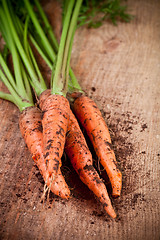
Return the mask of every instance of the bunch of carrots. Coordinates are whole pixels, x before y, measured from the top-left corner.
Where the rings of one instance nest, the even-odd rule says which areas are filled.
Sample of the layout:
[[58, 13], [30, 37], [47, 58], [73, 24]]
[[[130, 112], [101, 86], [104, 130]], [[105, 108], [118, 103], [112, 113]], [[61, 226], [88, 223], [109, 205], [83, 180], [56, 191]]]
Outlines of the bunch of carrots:
[[[105, 211], [114, 219], [116, 214], [113, 208], [104, 183], [93, 165], [92, 155], [87, 145], [85, 138], [79, 125], [79, 122], [86, 131], [93, 145], [95, 151], [100, 162], [106, 171], [112, 186], [112, 197], [119, 197], [121, 193], [122, 183], [122, 174], [118, 168], [110, 137], [109, 131], [100, 111], [94, 101], [87, 97], [81, 88], [70, 66], [71, 51], [78, 18], [82, 3], [82, 0], [66, 0], [64, 6], [63, 27], [59, 45], [48, 20], [38, 0], [34, 0], [35, 6], [44, 25], [43, 28], [29, 0], [23, 0], [24, 6], [27, 13], [22, 21], [20, 17], [14, 12], [14, 6], [11, 1], [1, 0], [0, 5], [0, 30], [9, 51], [12, 57], [12, 71], [7, 64], [7, 59], [0, 53], [0, 78], [7, 87], [10, 93], [0, 92], [0, 97], [12, 102], [19, 108], [20, 112], [19, 124], [21, 133], [44, 180], [44, 195], [50, 191], [64, 199], [68, 199], [71, 193], [63, 176], [61, 170], [62, 163], [61, 159], [64, 152], [66, 153], [74, 169], [75, 169], [81, 180], [97, 197], [104, 207]], [[50, 89], [48, 89], [41, 73], [32, 49], [33, 45], [52, 71], [50, 82]], [[33, 91], [38, 100], [35, 104]], [[43, 29], [44, 26], [47, 30], [48, 37]]]

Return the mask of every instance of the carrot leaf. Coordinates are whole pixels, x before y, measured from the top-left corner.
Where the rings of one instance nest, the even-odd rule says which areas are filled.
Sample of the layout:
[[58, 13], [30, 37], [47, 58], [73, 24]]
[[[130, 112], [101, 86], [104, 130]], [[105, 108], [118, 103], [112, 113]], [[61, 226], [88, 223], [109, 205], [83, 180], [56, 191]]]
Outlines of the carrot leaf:
[[120, 0], [84, 0], [82, 5], [81, 8], [78, 20], [78, 26], [87, 25], [89, 28], [94, 27], [92, 28], [97, 28], [101, 26], [105, 20], [111, 20], [111, 22], [115, 25], [117, 25], [117, 23], [119, 20], [127, 22], [129, 22], [133, 17], [131, 14], [127, 13], [127, 5], [122, 5]]

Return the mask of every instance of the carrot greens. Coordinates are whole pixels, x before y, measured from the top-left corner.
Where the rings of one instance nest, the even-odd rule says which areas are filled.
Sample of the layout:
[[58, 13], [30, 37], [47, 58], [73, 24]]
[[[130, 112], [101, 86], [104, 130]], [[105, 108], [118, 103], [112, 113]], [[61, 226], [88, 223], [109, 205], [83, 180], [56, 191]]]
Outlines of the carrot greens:
[[[59, 68], [60, 61], [61, 61], [59, 56], [59, 60], [57, 60], [58, 44], [58, 43], [52, 30], [52, 28], [45, 14], [43, 9], [39, 3], [38, 0], [34, 0], [35, 4], [37, 8], [37, 12], [35, 13], [32, 6], [30, 1], [28, 0], [24, 0], [25, 5], [25, 9], [29, 15], [32, 22], [31, 24], [32, 28], [33, 29], [29, 28], [29, 33], [30, 31], [29, 37], [31, 41], [41, 56], [49, 66], [53, 73], [52, 75], [54, 75], [55, 67], [55, 62], [58, 61], [57, 67], [55, 68]], [[64, 31], [61, 43], [62, 48], [63, 48], [64, 42], [65, 31], [67, 31], [67, 27], [69, 18], [67, 17], [65, 21], [65, 26], [63, 27]], [[72, 79], [73, 83], [76, 78], [71, 68], [69, 66], [69, 74]], [[80, 87], [77, 81], [75, 81], [76, 88], [79, 88], [80, 91]], [[58, 71], [57, 69], [56, 71], [56, 75], [55, 79], [57, 78], [59, 69]], [[59, 55], [63, 55], [62, 51], [61, 49]], [[70, 1], [66, 1], [66, 7]], [[65, 53], [67, 53], [66, 46], [65, 47]], [[74, 22], [72, 19], [72, 24], [73, 26]], [[41, 25], [42, 20], [43, 21], [43, 25]], [[79, 11], [76, 10], [78, 15]], [[63, 74], [64, 72], [64, 66], [63, 68]], [[47, 32], [45, 31], [47, 28]], [[46, 38], [46, 34], [48, 34], [47, 36]], [[41, 21], [39, 19], [40, 17]], [[67, 56], [67, 54], [64, 55]], [[70, 5], [71, 7], [71, 2]], [[65, 65], [64, 63], [63, 66]], [[54, 87], [55, 89], [55, 84]]]
[[86, 25], [89, 27], [97, 28], [101, 26], [105, 20], [109, 20], [115, 25], [117, 25], [118, 20], [124, 21], [125, 22], [129, 22], [133, 17], [131, 14], [127, 13], [127, 6], [120, 3], [123, 1], [117, 0], [84, 0], [79, 14], [78, 22], [79, 22], [78, 26]]
[[[17, 70], [15, 72], [16, 78], [20, 85], [20, 75], [24, 74], [23, 73], [23, 69], [21, 73], [21, 67], [17, 65], [19, 64], [20, 64], [18, 58], [19, 60], [19, 55], [21, 58], [21, 63], [22, 61], [25, 68], [26, 68], [29, 75], [29, 79], [31, 82], [32, 86], [34, 86], [38, 95], [42, 92], [47, 88], [43, 78], [39, 71], [38, 74], [35, 67], [35, 63], [34, 59], [33, 54], [31, 55], [31, 49], [26, 39], [26, 34], [23, 30], [22, 24], [17, 17], [14, 12], [13, 7], [10, 1], [1, 0], [1, 6], [0, 4], [1, 14], [2, 12], [4, 13], [0, 15], [0, 27], [2, 35], [4, 38], [9, 48], [12, 53], [13, 59], [13, 66], [14, 64], [17, 66], [15, 66]], [[24, 31], [27, 31], [27, 21], [29, 20], [26, 20], [26, 30]], [[14, 42], [15, 47], [13, 48], [12, 46]], [[28, 54], [30, 52], [31, 57], [29, 57]], [[27, 51], [23, 50], [28, 47]], [[10, 39], [11, 36], [12, 42]], [[23, 85], [22, 88], [23, 90]]]
[[[33, 9], [33, 6], [29, 0], [24, 0], [25, 6], [25, 15], [29, 14], [31, 22], [30, 23], [31, 27], [29, 28], [30, 34], [30, 39], [33, 44], [41, 56], [45, 61], [48, 65], [52, 71], [52, 81], [54, 77], [56, 84], [51, 83], [52, 88], [54, 88], [53, 92], [59, 92], [58, 88], [62, 88], [61, 84], [62, 80], [65, 75], [65, 70], [64, 68], [65, 64], [63, 64], [62, 76], [60, 78], [59, 73], [59, 66], [62, 62], [62, 49], [60, 52], [61, 59], [57, 57], [58, 47], [58, 43], [52, 30], [52, 28], [46, 15], [43, 9], [38, 0], [33, 1], [36, 7], [36, 13]], [[126, 5], [122, 5], [120, 0], [108, 0], [102, 1], [104, 0], [99, 1], [93, 0], [91, 1], [83, 0], [80, 8], [78, 12], [78, 24], [76, 24], [73, 32], [75, 32], [76, 28], [82, 25], [86, 25], [86, 24], [90, 27], [97, 27], [101, 26], [104, 20], [109, 19], [115, 24], [117, 23], [118, 19], [120, 19], [127, 22], [131, 20], [132, 16], [126, 12], [127, 7]], [[76, 91], [83, 92], [71, 68], [69, 66], [69, 73], [68, 90], [71, 92]], [[67, 0], [62, 1], [63, 13], [63, 26], [65, 24], [64, 30], [66, 27], [67, 23], [65, 23], [66, 20], [66, 15], [68, 11], [68, 4], [72, 4]], [[101, 20], [97, 20], [99, 13], [102, 14], [103, 12], [103, 16], [101, 16]], [[67, 53], [66, 55], [65, 53], [63, 61], [67, 61], [66, 60]], [[66, 44], [65, 48], [66, 54], [68, 50], [66, 50], [68, 48]], [[70, 47], [72, 42], [69, 39], [68, 42], [70, 41]], [[55, 62], [57, 62], [57, 66], [55, 68]], [[59, 86], [56, 90], [55, 85]], [[63, 35], [61, 40], [63, 43]], [[59, 84], [57, 79], [60, 80]], [[61, 46], [65, 43], [61, 44]], [[73, 35], [72, 40], [73, 42]]]
[[8, 93], [1, 92], [0, 95], [1, 98], [8, 100], [14, 103], [19, 109], [21, 111], [25, 108], [29, 106], [34, 106], [31, 89], [28, 80], [28, 75], [23, 64], [21, 59], [18, 53], [18, 50], [11, 31], [11, 27], [9, 23], [8, 16], [5, 11], [6, 10], [6, 6], [3, 0], [3, 7], [1, 4], [0, 9], [0, 26], [1, 32], [6, 43], [6, 48], [8, 48], [12, 55], [12, 59], [14, 72], [13, 74], [12, 72], [8, 66], [7, 62], [7, 58], [0, 54], [0, 67], [1, 65], [0, 74], [0, 78], [9, 90], [10, 94]]
[[[62, 77], [59, 76], [59, 67], [62, 63], [60, 57], [56, 56], [58, 51], [58, 43], [52, 30], [52, 28], [38, 0], [33, 0], [32, 2], [28, 0], [18, 1], [17, 3], [13, 0], [11, 1], [15, 6], [15, 10], [20, 20], [14, 18], [14, 22], [16, 20], [18, 25], [23, 23], [27, 17], [28, 26], [30, 33], [29, 38], [38, 51], [42, 57], [46, 62], [51, 69], [54, 77], [55, 85], [51, 80], [52, 92], [59, 92], [59, 88], [62, 88], [61, 83], [65, 75], [65, 63], [63, 63], [62, 72]], [[105, 19], [111, 19], [115, 25], [119, 19], [126, 21], [128, 21], [133, 17], [126, 12], [127, 7], [121, 4], [120, 0], [103, 0], [99, 1], [93, 0], [91, 1], [83, 0], [81, 4], [80, 8], [77, 13], [78, 20], [78, 24], [75, 25], [75, 29], [79, 26], [86, 24], [90, 27], [97, 27], [101, 25]], [[70, 78], [68, 82], [68, 89], [71, 91], [77, 90], [83, 92], [71, 68], [68, 65]], [[63, 13], [63, 26], [65, 32], [67, 28], [66, 16], [71, 5], [72, 1], [66, 0], [62, 1]], [[36, 79], [35, 75], [27, 61], [25, 61], [25, 57], [20, 43], [17, 38], [17, 46], [21, 53], [22, 57], [27, 69], [29, 70], [32, 75], [34, 79]], [[42, 82], [42, 90], [37, 90], [40, 87], [37, 80], [32, 82], [32, 86], [34, 85], [38, 96], [42, 91], [46, 88]], [[68, 44], [64, 47], [65, 51], [63, 62], [66, 62], [67, 56], [69, 56], [67, 52]], [[63, 42], [63, 37], [65, 34], [62, 35], [61, 42], [61, 49], [59, 54], [62, 58], [63, 51], [62, 51], [64, 43]], [[99, 13], [104, 14], [101, 16], [101, 20], [96, 20]], [[13, 24], [8, 17], [12, 30], [14, 29]], [[33, 4], [35, 5], [36, 11], [33, 10]], [[13, 30], [13, 34], [16, 40], [16, 36]], [[57, 62], [57, 66], [55, 68], [55, 62]], [[61, 78], [60, 79], [59, 84], [57, 79]], [[7, 7], [3, 4], [5, 8]], [[56, 90], [56, 85], [58, 86]], [[70, 5], [68, 9], [69, 3]], [[70, 42], [70, 40], [67, 41]]]
[[[82, 0], [76, 0], [76, 5], [75, 1], [68, 1], [68, 4], [66, 13], [64, 21], [62, 34], [58, 52], [56, 66], [52, 86], [52, 93], [56, 93], [61, 91], [62, 90], [64, 95], [66, 95], [67, 91], [68, 83], [69, 69], [71, 52], [73, 40], [73, 37], [76, 25], [78, 15]], [[73, 14], [72, 16], [72, 12], [73, 6], [74, 8]]]

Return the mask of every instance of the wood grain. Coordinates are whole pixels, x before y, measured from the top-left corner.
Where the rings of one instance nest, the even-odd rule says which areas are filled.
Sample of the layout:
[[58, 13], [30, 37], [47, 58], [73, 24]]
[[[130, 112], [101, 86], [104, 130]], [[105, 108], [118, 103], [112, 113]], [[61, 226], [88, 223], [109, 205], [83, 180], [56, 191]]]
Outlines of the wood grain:
[[[96, 101], [100, 108], [110, 129], [116, 155], [123, 174], [123, 183], [122, 196], [118, 199], [111, 199], [119, 217], [114, 221], [105, 215], [103, 209], [97, 202], [92, 193], [82, 184], [66, 159], [63, 159], [63, 172], [72, 191], [72, 198], [67, 202], [51, 195], [50, 205], [39, 203], [43, 190], [43, 181], [31, 158], [19, 131], [18, 120], [19, 113], [17, 108], [12, 104], [6, 101], [0, 100], [0, 160], [1, 164], [0, 171], [0, 199], [1, 203], [0, 218], [0, 233], [1, 239], [46, 239], [64, 240], [73, 239], [82, 240], [89, 239], [101, 239], [138, 240], [142, 239], [149, 240], [158, 240], [160, 236], [159, 225], [159, 165], [158, 161], [160, 157], [160, 130], [159, 126], [160, 118], [160, 20], [159, 12], [160, 6], [159, 0], [133, 1], [129, 0], [127, 3], [130, 10], [136, 17], [128, 24], [120, 22], [117, 27], [107, 22], [98, 29], [88, 29], [84, 27], [78, 30], [75, 37], [71, 61], [72, 67], [86, 93]], [[106, 177], [102, 171], [102, 177]]]

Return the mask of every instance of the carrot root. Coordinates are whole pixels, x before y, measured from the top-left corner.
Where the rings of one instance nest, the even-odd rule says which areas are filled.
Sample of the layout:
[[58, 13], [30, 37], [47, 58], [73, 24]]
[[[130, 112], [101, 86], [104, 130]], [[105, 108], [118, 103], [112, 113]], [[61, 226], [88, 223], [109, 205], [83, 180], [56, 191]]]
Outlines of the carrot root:
[[60, 196], [61, 198], [68, 199], [70, 195], [70, 191], [65, 181], [64, 177], [63, 177], [60, 168], [58, 171], [57, 176], [54, 182], [51, 182], [51, 178], [46, 177], [48, 176], [45, 161], [43, 155], [43, 137], [41, 119], [41, 113], [39, 109], [35, 107], [29, 107], [24, 110], [21, 114], [19, 120], [19, 124], [21, 132], [22, 135], [26, 143], [34, 161], [39, 169], [42, 176], [46, 184], [54, 194]]
[[94, 101], [89, 98], [88, 97], [83, 95], [83, 96], [78, 97], [74, 102], [73, 106], [75, 114], [79, 121], [82, 125], [86, 131], [92, 143], [96, 153], [102, 165], [105, 169], [107, 173], [111, 183], [112, 187], [112, 197], [116, 197], [120, 196], [121, 192], [122, 184], [122, 175], [120, 171], [117, 166], [117, 163], [114, 152], [112, 148], [111, 140], [108, 128], [104, 120], [100, 111]]
[[43, 136], [44, 158], [46, 163], [47, 169], [49, 176], [47, 177], [52, 177], [53, 182], [54, 180], [59, 168], [61, 167], [61, 158], [63, 154], [65, 142], [65, 137], [68, 125], [69, 118], [69, 114], [68, 113], [70, 108], [68, 100], [64, 97], [60, 95], [50, 95], [50, 93], [48, 90], [43, 92], [40, 96], [40, 107], [42, 111], [42, 116]]
[[99, 200], [104, 206], [104, 208], [109, 215], [114, 218], [116, 217], [116, 214], [113, 208], [110, 200], [105, 186], [103, 182], [100, 178], [97, 172], [93, 166], [93, 163], [92, 156], [88, 148], [86, 141], [84, 137], [77, 121], [73, 113], [70, 110], [70, 120], [68, 128], [67, 136], [66, 138], [65, 151], [69, 158], [71, 162], [74, 169], [75, 169], [79, 176], [82, 182], [87, 185], [90, 190], [97, 196]]

